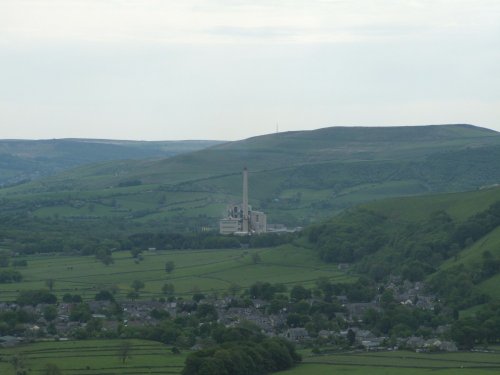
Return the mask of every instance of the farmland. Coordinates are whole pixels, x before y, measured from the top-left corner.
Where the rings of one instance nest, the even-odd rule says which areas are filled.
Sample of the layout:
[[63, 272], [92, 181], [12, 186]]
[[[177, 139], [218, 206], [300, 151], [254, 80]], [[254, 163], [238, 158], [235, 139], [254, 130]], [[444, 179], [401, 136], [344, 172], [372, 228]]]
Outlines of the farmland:
[[339, 374], [350, 374], [355, 375], [360, 374], [391, 375], [395, 374], [422, 375], [438, 372], [445, 375], [461, 373], [468, 374], [494, 374], [500, 369], [500, 355], [498, 351], [486, 353], [463, 352], [459, 353], [421, 353], [397, 351], [394, 352], [385, 352], [341, 353], [329, 355], [311, 356], [305, 356], [302, 364], [290, 370], [279, 373], [283, 375], [318, 375], [334, 373]]
[[[162, 287], [165, 282], [172, 283], [175, 288], [175, 294], [181, 296], [189, 295], [194, 292], [211, 293], [225, 293], [232, 284], [244, 288], [257, 281], [265, 281], [273, 283], [312, 285], [319, 277], [325, 277], [339, 282], [351, 280], [351, 277], [339, 271], [335, 265], [329, 265], [320, 261], [313, 252], [290, 245], [277, 248], [259, 249], [251, 249], [159, 251], [147, 251], [142, 254], [143, 261], [136, 262], [129, 252], [117, 252], [113, 254], [114, 264], [106, 266], [91, 256], [38, 255], [23, 257], [28, 263], [27, 268], [20, 268], [23, 278], [22, 283], [10, 284], [1, 284], [0, 289], [0, 300], [7, 301], [15, 300], [19, 290], [25, 290], [45, 288], [48, 279], [53, 280], [53, 292], [60, 297], [65, 293], [79, 294], [85, 299], [92, 299], [99, 289], [110, 289], [116, 291], [116, 299], [124, 298], [133, 280], [139, 280], [145, 283], [145, 287], [141, 294], [141, 298], [148, 299], [160, 296]], [[175, 265], [174, 271], [168, 275], [165, 271], [166, 261], [173, 261]], [[255, 262], [255, 254], [258, 254], [259, 261]]]
[[[179, 374], [183, 366], [185, 357], [181, 354], [172, 354], [171, 347], [152, 341], [134, 340], [99, 340], [77, 341], [42, 342], [9, 349], [0, 349], [0, 373], [6, 375], [14, 374], [14, 368], [9, 361], [14, 357], [21, 358], [25, 369], [29, 369], [31, 373], [40, 373], [47, 364], [53, 364], [58, 366], [64, 375], [78, 374], [87, 375], [141, 374]], [[123, 361], [119, 354], [125, 341], [129, 346], [129, 357]]]
[[[17, 302], [3, 305], [0, 330], [3, 344], [20, 346], [0, 351], [0, 373], [13, 370], [12, 358], [23, 361], [35, 374], [52, 362], [66, 374], [179, 373], [192, 346], [225, 351], [224, 345], [231, 345], [231, 363], [238, 356], [240, 340], [259, 346], [264, 334], [284, 336], [302, 346], [304, 362], [283, 374], [425, 374], [438, 370], [445, 375], [464, 368], [474, 373], [492, 373], [500, 368], [499, 352], [423, 353], [397, 351], [352, 352], [363, 347], [386, 350], [395, 346], [410, 350], [453, 351], [497, 343], [500, 337], [498, 313], [500, 190], [496, 187], [498, 172], [499, 137], [473, 128], [458, 126], [445, 129], [447, 142], [427, 142], [441, 131], [430, 127], [416, 144], [400, 142], [408, 136], [407, 129], [387, 141], [384, 136], [360, 143], [362, 133], [333, 129], [303, 134], [293, 133], [262, 137], [160, 161], [110, 162], [87, 166], [29, 184], [0, 189], [0, 243], [1, 267], [0, 302]], [[223, 237], [213, 232], [227, 202], [239, 202], [242, 163], [251, 160], [251, 204], [267, 213], [270, 222], [297, 226], [317, 222], [300, 233], [279, 236]], [[476, 191], [372, 201], [388, 197], [466, 189]], [[132, 357], [120, 360], [117, 354], [125, 341], [133, 348]], [[473, 132], [464, 139], [447, 138], [458, 130]], [[227, 366], [208, 358], [206, 366]], [[313, 355], [303, 348], [314, 348], [325, 355]], [[343, 134], [350, 139], [349, 146], [339, 141]], [[170, 351], [174, 345], [184, 353], [175, 355]], [[18, 344], [35, 338], [42, 340], [33, 344]], [[360, 208], [344, 210], [361, 202]], [[317, 224], [324, 216], [332, 219]]]
[[[0, 373], [7, 374], [13, 373], [13, 366], [8, 362], [15, 356], [22, 358], [26, 368], [31, 369], [33, 373], [39, 373], [48, 362], [57, 365], [65, 375], [81, 374], [86, 375], [138, 374], [180, 374], [184, 363], [186, 351], [180, 354], [172, 354], [171, 346], [151, 341], [131, 339], [132, 340], [101, 340], [41, 342], [8, 349], [0, 349]], [[494, 374], [500, 369], [500, 353], [497, 349], [489, 352], [431, 353], [419, 353], [402, 351], [343, 353], [324, 355], [311, 355], [309, 351], [303, 351], [303, 362], [290, 370], [278, 373], [284, 375], [321, 375], [330, 373], [360, 375], [368, 374], [383, 375], [403, 374], [416, 375], [424, 375], [438, 372], [445, 375], [458, 373], [471, 374]], [[129, 357], [123, 362], [119, 354], [124, 341], [129, 343]]]
[[389, 197], [469, 190], [498, 183], [499, 170], [495, 166], [500, 154], [500, 138], [496, 132], [467, 125], [388, 128], [348, 128], [336, 127], [304, 132], [279, 133], [223, 144], [203, 150], [161, 160], [120, 160], [85, 165], [48, 178], [0, 190], [0, 207], [12, 214], [29, 213], [41, 221], [60, 219], [93, 221], [97, 225], [111, 218], [121, 218], [139, 225], [144, 221], [153, 222], [174, 231], [196, 230], [202, 227], [216, 227], [217, 220], [222, 217], [226, 204], [240, 201], [241, 168], [247, 164], [249, 171], [250, 204], [266, 212], [270, 222], [302, 226], [330, 216], [358, 204]]

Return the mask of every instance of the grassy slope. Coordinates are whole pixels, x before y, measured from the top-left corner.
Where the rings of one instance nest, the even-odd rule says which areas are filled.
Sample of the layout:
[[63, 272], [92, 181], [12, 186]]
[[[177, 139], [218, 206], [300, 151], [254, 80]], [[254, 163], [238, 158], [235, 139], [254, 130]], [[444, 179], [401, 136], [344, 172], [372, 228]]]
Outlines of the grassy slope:
[[259, 171], [286, 168], [291, 166], [315, 164], [319, 162], [400, 159], [413, 160], [436, 152], [500, 144], [500, 136], [496, 132], [480, 128], [462, 125], [446, 126], [376, 128], [328, 128], [310, 131], [281, 133], [251, 138], [242, 141], [227, 143], [204, 150], [160, 161], [138, 161], [134, 163], [109, 163], [79, 170], [60, 177], [69, 179], [99, 175], [112, 179], [111, 174], [121, 174], [169, 184], [234, 173], [240, 174], [243, 165], [247, 165], [251, 171]]
[[410, 221], [416, 221], [426, 219], [431, 212], [441, 210], [445, 211], [454, 219], [461, 221], [477, 213], [485, 210], [493, 203], [500, 200], [500, 188], [490, 188], [472, 192], [429, 195], [406, 198], [396, 198], [385, 200], [382, 202], [375, 202], [364, 204], [363, 207], [379, 212], [391, 218]]
[[[405, 198], [395, 198], [366, 204], [362, 207], [381, 213], [398, 222], [417, 222], [427, 219], [430, 213], [441, 210], [446, 211], [451, 217], [459, 222], [463, 221], [469, 217], [485, 210], [493, 203], [500, 201], [500, 187], [471, 192], [433, 195]], [[482, 256], [485, 251], [490, 251], [495, 258], [500, 258], [500, 226], [468, 247], [462, 250], [456, 258], [449, 259], [440, 266], [441, 271], [460, 264], [471, 266], [478, 265], [482, 262]], [[490, 295], [494, 299], [500, 300], [500, 291], [498, 287], [500, 280], [500, 273], [475, 286], [483, 292]]]
[[[161, 288], [166, 281], [175, 285], [176, 295], [189, 295], [198, 290], [204, 293], [225, 293], [233, 283], [245, 288], [258, 281], [266, 281], [275, 283], [312, 285], [317, 278], [325, 277], [338, 281], [350, 281], [350, 277], [339, 271], [335, 265], [328, 265], [319, 261], [314, 253], [290, 245], [277, 248], [253, 250], [198, 250], [145, 252], [143, 261], [136, 265], [128, 252], [120, 252], [113, 255], [115, 262], [112, 266], [105, 266], [92, 257], [48, 256], [27, 256], [28, 267], [20, 270], [25, 278], [22, 283], [0, 285], [0, 300], [14, 300], [19, 290], [44, 288], [46, 279], [51, 278], [55, 281], [54, 292], [61, 297], [64, 293], [81, 294], [84, 299], [92, 299], [99, 288], [118, 287], [117, 298], [123, 298], [130, 289], [131, 282], [136, 279], [144, 282], [147, 286], [141, 293], [142, 298], [161, 297]], [[170, 260], [174, 261], [176, 268], [170, 275], [165, 274], [164, 263]], [[253, 264], [252, 253], [258, 253], [261, 259], [261, 263]]]
[[[500, 258], [500, 227], [497, 227], [496, 229], [476, 242], [471, 246], [463, 250], [457, 259], [451, 259], [440, 268], [445, 269], [462, 263], [468, 265], [477, 266], [483, 261], [482, 256], [485, 251], [489, 251], [496, 259]], [[496, 300], [500, 300], [500, 288], [498, 287], [500, 284], [500, 274], [498, 274], [478, 284], [477, 287], [483, 292], [489, 295]]]
[[[304, 224], [332, 214], [347, 207], [367, 201], [389, 197], [414, 195], [437, 191], [454, 191], [471, 189], [498, 182], [500, 178], [500, 168], [493, 162], [500, 153], [500, 136], [493, 131], [465, 125], [447, 126], [376, 128], [327, 128], [314, 131], [282, 133], [252, 138], [242, 141], [223, 144], [212, 148], [159, 161], [144, 161], [110, 162], [82, 167], [43, 181], [0, 191], [0, 197], [8, 200], [26, 200], [28, 205], [38, 204], [46, 191], [53, 191], [55, 197], [65, 191], [74, 193], [74, 198], [82, 196], [89, 200], [99, 201], [102, 197], [112, 197], [116, 199], [123, 216], [127, 210], [150, 210], [148, 218], [157, 219], [181, 213], [192, 217], [202, 213], [214, 218], [214, 226], [228, 202], [236, 202], [240, 200], [242, 166], [247, 165], [250, 170], [250, 203], [268, 213], [270, 221], [294, 224]], [[68, 208], [72, 203], [63, 204], [43, 203], [33, 214], [40, 216], [58, 214], [62, 216], [87, 215], [85, 209], [77, 211]], [[117, 216], [114, 208], [98, 207], [99, 203], [94, 206], [96, 216]], [[116, 187], [121, 182], [139, 178], [144, 185], [132, 189]], [[158, 203], [162, 197], [167, 204]]]
[[20, 180], [36, 178], [47, 175], [53, 174], [59, 171], [88, 163], [93, 163], [111, 160], [156, 158], [163, 158], [212, 146], [221, 143], [217, 141], [159, 141], [153, 142], [85, 139], [55, 139], [51, 140], [0, 140], [0, 184], [16, 183]]

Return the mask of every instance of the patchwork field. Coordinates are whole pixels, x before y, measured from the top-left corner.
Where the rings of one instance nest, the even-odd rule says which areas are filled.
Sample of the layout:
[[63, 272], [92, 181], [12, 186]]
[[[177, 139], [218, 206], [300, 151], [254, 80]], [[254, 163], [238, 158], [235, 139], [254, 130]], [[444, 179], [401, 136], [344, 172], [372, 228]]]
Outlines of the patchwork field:
[[[14, 374], [14, 367], [11, 362], [13, 358], [19, 359], [29, 373], [40, 373], [48, 363], [57, 365], [65, 375], [81, 374], [86, 375], [143, 374], [180, 374], [187, 353], [172, 354], [171, 347], [155, 342], [143, 340], [88, 340], [80, 341], [42, 342], [6, 349], [0, 349], [0, 373], [5, 375]], [[343, 353], [327, 355], [315, 355], [305, 354], [303, 363], [290, 370], [278, 373], [282, 375], [324, 375], [328, 374], [377, 375], [424, 375], [436, 373], [447, 375], [456, 374], [496, 374], [500, 369], [500, 352], [495, 348], [490, 353], [474, 352], [446, 353], [383, 352]], [[123, 361], [121, 354], [124, 342], [129, 343], [129, 356]]]
[[392, 352], [382, 352], [346, 354], [342, 353], [330, 355], [312, 356], [305, 356], [302, 364], [290, 370], [278, 373], [282, 375], [324, 375], [328, 374], [375, 375], [394, 375], [398, 374], [413, 375], [423, 375], [436, 373], [445, 375], [458, 374], [494, 374], [500, 372], [500, 352], [496, 351], [488, 353], [471, 352], [449, 353], [420, 353], [396, 351]]
[[[336, 265], [322, 263], [312, 251], [288, 245], [277, 248], [259, 249], [251, 249], [159, 251], [147, 251], [143, 253], [143, 260], [136, 263], [129, 252], [117, 252], [113, 254], [114, 264], [106, 266], [92, 256], [71, 256], [55, 255], [26, 257], [29, 266], [19, 269], [23, 276], [22, 283], [0, 284], [0, 301], [14, 301], [20, 290], [26, 290], [46, 288], [47, 280], [53, 280], [53, 292], [60, 297], [65, 293], [79, 294], [85, 299], [92, 299], [100, 288], [116, 290], [116, 298], [124, 298], [131, 289], [132, 280], [139, 280], [145, 283], [145, 287], [140, 293], [142, 300], [162, 296], [161, 288], [167, 282], [174, 285], [176, 295], [190, 295], [195, 292], [209, 293], [224, 293], [231, 286], [247, 287], [257, 281], [265, 281], [273, 283], [312, 285], [319, 277], [326, 277], [339, 282], [353, 280], [347, 274], [338, 270]], [[174, 261], [175, 270], [168, 275], [165, 271], [166, 261]], [[255, 261], [257, 253], [260, 260]]]
[[[71, 375], [76, 374], [80, 375], [151, 374], [180, 374], [184, 364], [185, 354], [172, 354], [171, 348], [161, 343], [135, 339], [133, 340], [98, 340], [78, 341], [44, 342], [6, 349], [0, 349], [0, 374], [5, 375], [15, 374], [12, 361], [15, 357], [30, 374], [37, 374], [42, 372], [47, 364], [57, 365], [64, 375]], [[119, 353], [123, 353], [123, 343], [129, 346], [129, 357], [124, 360]]]

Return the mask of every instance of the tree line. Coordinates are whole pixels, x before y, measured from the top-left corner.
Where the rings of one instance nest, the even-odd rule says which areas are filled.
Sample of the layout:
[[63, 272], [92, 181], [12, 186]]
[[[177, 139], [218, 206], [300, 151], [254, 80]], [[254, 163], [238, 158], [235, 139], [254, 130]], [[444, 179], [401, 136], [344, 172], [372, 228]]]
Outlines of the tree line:
[[[496, 202], [484, 211], [474, 215], [461, 222], [452, 219], [446, 211], [435, 211], [422, 220], [409, 222], [390, 219], [381, 214], [362, 208], [353, 210], [329, 221], [307, 228], [302, 235], [325, 262], [358, 263], [356, 270], [370, 277], [376, 281], [381, 281], [391, 275], [399, 275], [412, 282], [420, 281], [437, 270], [440, 264], [446, 260], [457, 255], [462, 250], [500, 226], [500, 202]], [[481, 275], [490, 277], [498, 273], [500, 266], [499, 261], [492, 258], [483, 267]]]
[[254, 327], [242, 325], [238, 327], [221, 329], [214, 337], [217, 343], [214, 347], [191, 353], [186, 359], [182, 375], [257, 375], [286, 370], [301, 361], [301, 357], [295, 350], [294, 345], [284, 339], [276, 338], [266, 338]]

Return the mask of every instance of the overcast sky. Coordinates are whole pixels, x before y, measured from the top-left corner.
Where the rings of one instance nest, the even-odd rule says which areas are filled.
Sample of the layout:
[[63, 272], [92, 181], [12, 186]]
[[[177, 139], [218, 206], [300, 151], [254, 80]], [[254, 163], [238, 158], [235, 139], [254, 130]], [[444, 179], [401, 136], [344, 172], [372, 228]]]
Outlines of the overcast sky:
[[369, 126], [456, 123], [469, 123], [500, 130], [500, 0], [82, 0], [0, 0], [0, 138], [56, 138], [71, 137], [160, 140], [177, 139], [238, 139], [275, 132], [277, 123], [280, 131], [308, 129], [339, 125]]

